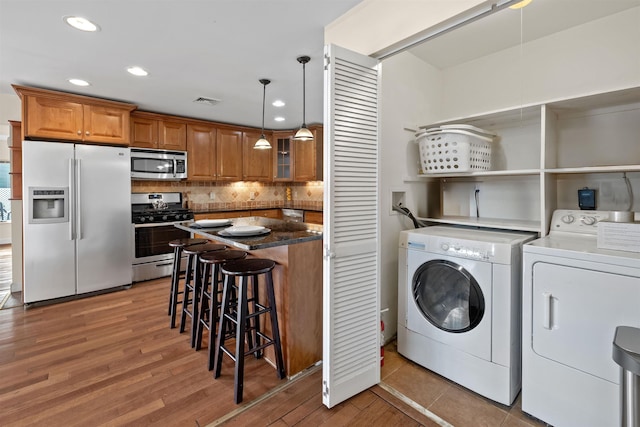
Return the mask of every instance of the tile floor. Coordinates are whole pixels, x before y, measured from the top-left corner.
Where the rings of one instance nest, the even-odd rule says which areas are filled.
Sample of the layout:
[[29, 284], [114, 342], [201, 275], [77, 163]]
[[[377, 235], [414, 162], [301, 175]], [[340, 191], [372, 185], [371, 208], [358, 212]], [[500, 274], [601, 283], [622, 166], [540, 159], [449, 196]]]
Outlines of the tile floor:
[[493, 427], [520, 427], [545, 426], [546, 424], [522, 412], [519, 395], [511, 407], [494, 402], [408, 360], [396, 351], [396, 343], [392, 342], [385, 347], [385, 361], [381, 373], [382, 384], [391, 387], [425, 408], [445, 421], [457, 427], [478, 427], [482, 426]]

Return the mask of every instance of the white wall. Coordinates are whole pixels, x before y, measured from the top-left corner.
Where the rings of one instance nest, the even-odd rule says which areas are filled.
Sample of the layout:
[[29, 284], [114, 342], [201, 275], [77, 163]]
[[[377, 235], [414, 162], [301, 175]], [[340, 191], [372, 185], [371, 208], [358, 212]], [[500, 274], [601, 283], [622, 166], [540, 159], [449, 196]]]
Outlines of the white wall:
[[397, 213], [391, 213], [391, 192], [406, 192], [405, 204], [415, 215], [427, 216], [425, 212], [427, 191], [424, 183], [415, 183], [405, 182], [404, 178], [409, 175], [415, 176], [418, 171], [418, 147], [414, 140], [414, 132], [404, 128], [414, 129], [420, 124], [427, 123], [437, 117], [441, 96], [441, 77], [438, 70], [408, 53], [402, 53], [388, 59], [382, 63], [381, 126], [380, 212], [381, 234], [381, 309], [389, 308], [388, 312], [383, 313], [382, 319], [385, 323], [385, 339], [390, 339], [396, 334], [397, 302], [398, 242], [398, 235], [401, 230], [414, 228], [412, 222], [407, 218]]
[[520, 54], [520, 47], [512, 48], [443, 70], [444, 94], [441, 120], [525, 105], [636, 86], [640, 85], [640, 6], [524, 44]]

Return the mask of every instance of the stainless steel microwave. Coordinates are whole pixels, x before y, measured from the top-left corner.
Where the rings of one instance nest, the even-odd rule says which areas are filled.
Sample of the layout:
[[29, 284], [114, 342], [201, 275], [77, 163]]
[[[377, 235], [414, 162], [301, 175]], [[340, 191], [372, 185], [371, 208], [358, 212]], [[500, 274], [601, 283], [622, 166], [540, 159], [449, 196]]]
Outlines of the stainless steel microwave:
[[187, 178], [187, 153], [183, 151], [174, 151], [150, 149], [131, 148], [131, 175], [132, 179], [167, 180], [179, 180]]

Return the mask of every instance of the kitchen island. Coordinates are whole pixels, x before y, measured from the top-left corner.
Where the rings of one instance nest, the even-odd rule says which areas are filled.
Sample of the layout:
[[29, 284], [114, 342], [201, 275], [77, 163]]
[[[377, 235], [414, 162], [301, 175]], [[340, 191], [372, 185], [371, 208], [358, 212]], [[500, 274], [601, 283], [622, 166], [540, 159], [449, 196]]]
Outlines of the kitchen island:
[[[260, 217], [231, 218], [231, 223], [218, 227], [200, 227], [195, 222], [184, 225], [176, 224], [176, 227], [218, 242], [249, 252], [250, 256], [271, 259], [277, 263], [273, 273], [275, 298], [285, 366], [287, 376], [291, 377], [321, 360], [322, 352], [322, 226]], [[261, 226], [271, 230], [268, 234], [242, 237], [226, 235], [224, 229], [230, 226], [250, 225]], [[275, 367], [273, 350], [270, 346], [266, 351], [265, 358]], [[265, 319], [267, 334], [271, 332], [269, 319]]]

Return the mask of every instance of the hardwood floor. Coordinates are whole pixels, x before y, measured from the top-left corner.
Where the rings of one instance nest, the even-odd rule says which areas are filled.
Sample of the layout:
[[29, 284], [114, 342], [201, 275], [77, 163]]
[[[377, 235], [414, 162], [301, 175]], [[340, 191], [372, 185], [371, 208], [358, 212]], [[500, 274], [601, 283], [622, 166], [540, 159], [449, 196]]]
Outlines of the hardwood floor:
[[394, 343], [385, 346], [385, 365], [381, 372], [382, 383], [330, 409], [322, 405], [320, 367], [312, 368], [296, 380], [278, 380], [274, 368], [264, 361], [248, 357], [246, 361], [244, 405], [233, 404], [233, 363], [225, 357], [221, 378], [215, 380], [206, 368], [206, 349], [197, 352], [190, 348], [188, 335], [168, 328], [169, 319], [165, 312], [170, 281], [166, 278], [137, 284], [130, 289], [52, 305], [27, 308], [20, 307], [0, 311], [0, 426], [143, 426], [265, 425], [281, 426], [428, 426], [445, 425], [466, 426], [527, 427], [544, 425], [522, 413], [518, 400], [511, 408], [496, 404], [409, 361], [396, 352]]
[[[221, 377], [215, 381], [206, 367], [206, 349], [197, 352], [190, 348], [188, 334], [169, 329], [169, 319], [166, 313], [169, 279], [164, 279], [136, 284], [130, 289], [52, 305], [24, 309], [20, 307], [0, 311], [0, 420], [2, 426], [27, 425], [70, 426], [121, 425], [203, 426], [238, 408], [233, 402], [233, 362], [226, 357]], [[244, 401], [249, 402], [287, 380], [278, 380], [275, 369], [262, 360], [246, 358]]]

